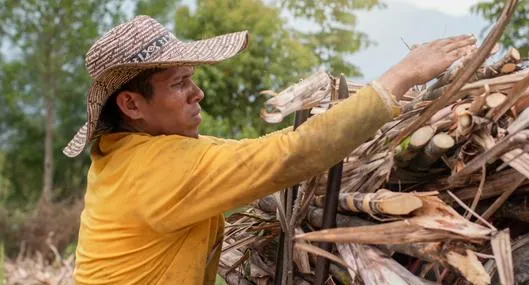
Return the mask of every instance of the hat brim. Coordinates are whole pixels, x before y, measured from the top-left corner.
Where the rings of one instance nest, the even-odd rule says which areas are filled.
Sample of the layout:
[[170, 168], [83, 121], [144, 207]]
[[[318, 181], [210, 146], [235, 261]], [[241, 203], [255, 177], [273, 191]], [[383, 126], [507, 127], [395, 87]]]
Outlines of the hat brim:
[[87, 96], [87, 121], [63, 150], [64, 154], [69, 157], [75, 157], [82, 153], [86, 146], [93, 138], [94, 131], [97, 125], [101, 111], [107, 99], [124, 84], [133, 78], [143, 70], [153, 68], [169, 68], [174, 66], [208, 64], [214, 64], [228, 59], [240, 53], [247, 47], [249, 39], [248, 32], [245, 31], [218, 36], [213, 38], [190, 42], [175, 41], [167, 46], [161, 53], [154, 58], [142, 62], [126, 63], [115, 65], [108, 68], [93, 80]]

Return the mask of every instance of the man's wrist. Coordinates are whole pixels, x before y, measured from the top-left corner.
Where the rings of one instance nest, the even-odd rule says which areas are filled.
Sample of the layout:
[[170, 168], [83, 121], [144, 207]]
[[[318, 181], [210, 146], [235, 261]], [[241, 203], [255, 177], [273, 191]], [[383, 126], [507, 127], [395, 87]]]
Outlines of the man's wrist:
[[377, 81], [373, 79], [369, 84], [377, 93], [389, 112], [392, 114], [392, 117], [396, 117], [400, 115], [401, 113], [401, 106], [398, 102], [396, 98], [387, 88]]
[[407, 71], [403, 71], [397, 66], [384, 73], [377, 81], [399, 100], [413, 85], [413, 75]]

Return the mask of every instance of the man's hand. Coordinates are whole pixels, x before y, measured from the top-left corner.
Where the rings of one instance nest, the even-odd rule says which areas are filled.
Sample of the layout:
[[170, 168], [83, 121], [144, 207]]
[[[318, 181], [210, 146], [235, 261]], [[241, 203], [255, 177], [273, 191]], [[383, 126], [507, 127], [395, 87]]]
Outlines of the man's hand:
[[454, 62], [464, 56], [467, 55], [476, 49], [476, 41], [475, 36], [467, 35], [460, 36], [436, 40], [431, 42], [416, 46], [410, 52], [404, 59], [385, 73], [378, 81], [381, 84], [399, 99], [408, 89], [415, 85], [423, 84], [434, 78], [447, 69]]

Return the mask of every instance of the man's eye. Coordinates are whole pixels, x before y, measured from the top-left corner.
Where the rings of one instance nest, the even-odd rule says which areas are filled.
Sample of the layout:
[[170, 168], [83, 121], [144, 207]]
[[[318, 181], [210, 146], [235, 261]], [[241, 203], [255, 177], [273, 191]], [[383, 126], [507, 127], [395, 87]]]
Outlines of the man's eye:
[[182, 80], [181, 82], [175, 83], [171, 85], [171, 87], [176, 88], [180, 88], [184, 86], [184, 82]]

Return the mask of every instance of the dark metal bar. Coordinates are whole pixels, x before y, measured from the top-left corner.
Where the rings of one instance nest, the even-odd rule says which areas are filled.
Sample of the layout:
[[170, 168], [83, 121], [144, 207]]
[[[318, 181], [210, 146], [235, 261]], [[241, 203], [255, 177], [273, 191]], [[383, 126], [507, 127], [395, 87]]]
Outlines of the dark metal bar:
[[[330, 168], [328, 176], [327, 191], [325, 201], [322, 225], [322, 229], [332, 228], [336, 227], [336, 218], [342, 174], [343, 166], [343, 161], [342, 161]], [[329, 274], [329, 266], [330, 264], [328, 259], [322, 257], [318, 257], [316, 262], [315, 277], [315, 285], [323, 285], [327, 279]], [[345, 78], [342, 74], [339, 81], [338, 96], [339, 99], [344, 99], [348, 97], [348, 92], [347, 83]], [[319, 247], [330, 252], [332, 248], [332, 243], [322, 242]]]
[[[341, 180], [342, 176], [343, 162], [340, 162], [332, 167], [329, 171], [326, 196], [322, 224], [322, 229], [332, 228], [336, 227], [336, 217], [338, 201], [338, 197], [340, 189]], [[319, 285], [323, 285], [329, 273], [329, 261], [327, 258], [319, 257], [317, 259], [315, 272], [316, 280], [314, 284]], [[322, 249], [330, 252], [332, 248], [332, 243], [327, 242], [323, 242], [319, 245]]]
[[[283, 267], [286, 266], [284, 258], [285, 233], [282, 231], [279, 238], [279, 243], [277, 252], [276, 257], [276, 264], [274, 280], [274, 285], [281, 285], [282, 275], [283, 271]], [[310, 114], [310, 110], [300, 110], [295, 113], [294, 130], [307, 120]], [[299, 184], [296, 184], [291, 188], [293, 200], [291, 199], [292, 204], [295, 200], [298, 192]], [[282, 198], [284, 202], [285, 209], [293, 207], [293, 204], [287, 205], [286, 193], [287, 189], [282, 192]]]

